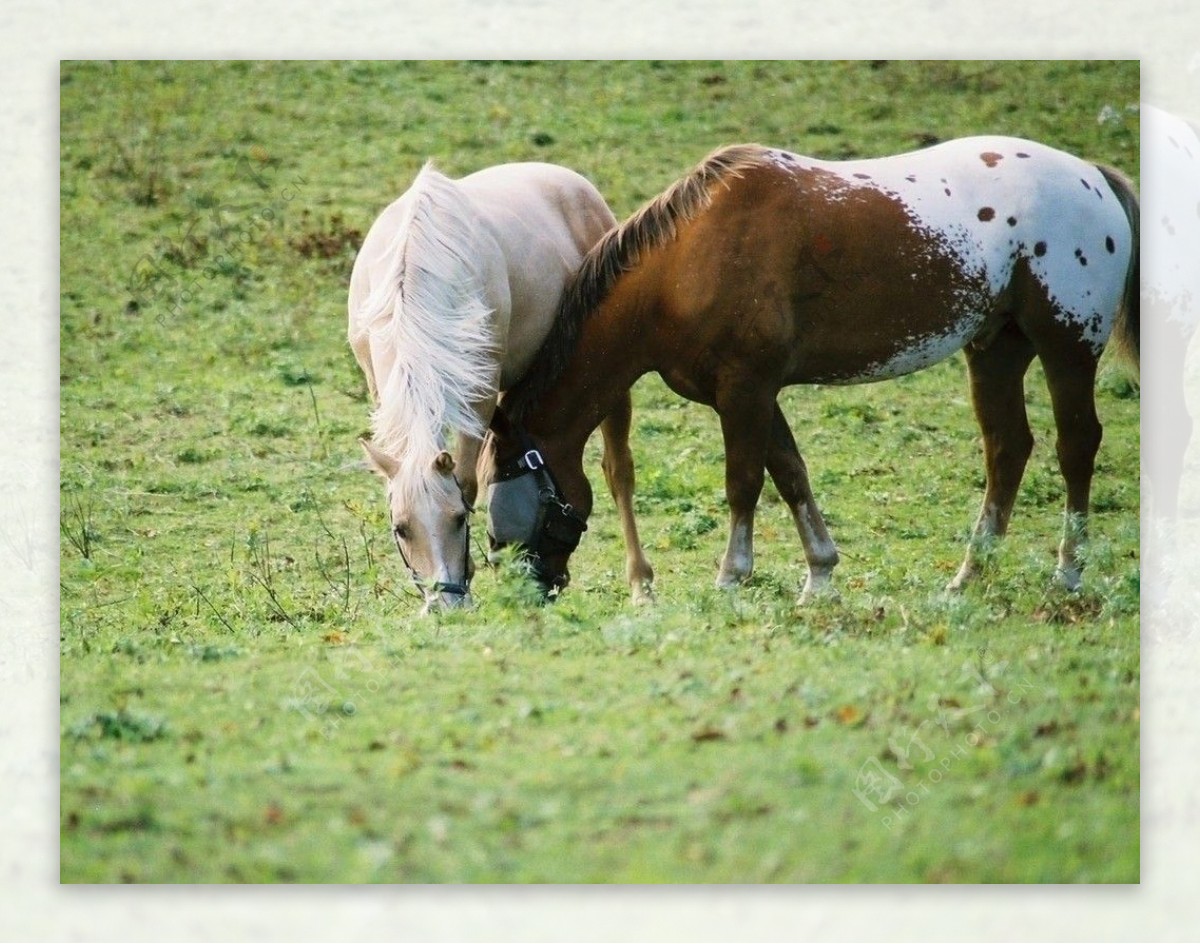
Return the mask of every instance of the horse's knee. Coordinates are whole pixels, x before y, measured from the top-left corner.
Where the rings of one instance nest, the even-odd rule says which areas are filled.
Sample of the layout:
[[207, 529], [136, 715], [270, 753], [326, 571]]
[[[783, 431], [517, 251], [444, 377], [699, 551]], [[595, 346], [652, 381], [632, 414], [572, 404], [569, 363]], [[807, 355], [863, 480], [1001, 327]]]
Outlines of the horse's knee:
[[1056, 445], [1056, 451], [1060, 469], [1070, 492], [1075, 489], [1085, 488], [1089, 485], [1095, 469], [1095, 460], [1100, 447], [1102, 436], [1102, 429], [1098, 421], [1090, 423], [1080, 423], [1078, 427], [1059, 433]]

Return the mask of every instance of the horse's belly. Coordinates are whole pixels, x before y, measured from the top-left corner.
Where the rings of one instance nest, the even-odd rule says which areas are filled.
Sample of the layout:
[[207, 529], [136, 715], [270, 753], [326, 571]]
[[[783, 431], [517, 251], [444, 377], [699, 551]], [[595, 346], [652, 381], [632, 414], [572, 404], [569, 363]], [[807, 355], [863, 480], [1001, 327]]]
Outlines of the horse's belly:
[[989, 313], [986, 309], [964, 312], [937, 329], [925, 330], [903, 329], [887, 340], [876, 343], [855, 343], [851, 338], [848, 345], [835, 351], [823, 350], [820, 357], [804, 356], [799, 376], [791, 381], [797, 383], [857, 384], [892, 379], [927, 368], [953, 355], [986, 329]]

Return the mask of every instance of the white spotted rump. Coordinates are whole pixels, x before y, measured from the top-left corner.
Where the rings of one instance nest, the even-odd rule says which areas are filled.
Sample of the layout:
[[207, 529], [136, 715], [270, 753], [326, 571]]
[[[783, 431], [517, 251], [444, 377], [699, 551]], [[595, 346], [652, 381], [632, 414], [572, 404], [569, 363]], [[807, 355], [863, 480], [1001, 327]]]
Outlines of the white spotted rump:
[[825, 161], [773, 150], [769, 160], [784, 169], [816, 168], [839, 178], [847, 188], [843, 198], [859, 188], [881, 191], [902, 203], [914, 229], [953, 258], [970, 281], [986, 286], [985, 294], [963, 293], [959, 316], [939, 334], [909, 337], [909, 343], [888, 360], [874, 365], [851, 381], [883, 379], [922, 369], [954, 353], [971, 340], [990, 314], [1020, 262], [1026, 263], [1065, 323], [1070, 324], [1097, 354], [1109, 338], [1120, 303], [1133, 241], [1130, 224], [1115, 194], [1096, 165], [1032, 141], [1005, 137], [983, 136], [960, 139], [919, 151], [877, 159]]

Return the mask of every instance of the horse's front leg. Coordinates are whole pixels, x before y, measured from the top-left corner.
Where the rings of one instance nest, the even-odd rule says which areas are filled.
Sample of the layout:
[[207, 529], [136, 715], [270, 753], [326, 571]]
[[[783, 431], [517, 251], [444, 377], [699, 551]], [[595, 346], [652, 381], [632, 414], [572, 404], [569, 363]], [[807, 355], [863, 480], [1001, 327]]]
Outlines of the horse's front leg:
[[804, 603], [815, 594], [830, 587], [833, 570], [839, 560], [837, 548], [828, 531], [810, 486], [805, 463], [797, 447], [793, 434], [777, 402], [774, 408], [770, 441], [766, 461], [766, 467], [780, 495], [788, 506], [803, 544], [807, 565], [807, 576], [800, 600]]
[[[483, 439], [465, 435], [459, 435], [455, 450], [456, 472], [464, 500], [473, 509], [478, 495], [481, 472], [479, 467], [483, 444]], [[496, 409], [498, 396], [494, 394], [474, 406], [485, 431]], [[499, 374], [497, 370], [496, 378], [498, 382]]]
[[633, 494], [635, 479], [633, 460], [629, 445], [632, 406], [630, 394], [627, 390], [601, 424], [604, 447], [602, 466], [605, 478], [616, 505], [622, 529], [626, 552], [626, 573], [634, 604], [652, 601], [654, 572], [644, 553], [638, 533], [633, 507]]
[[478, 493], [480, 471], [478, 467], [482, 450], [483, 440], [474, 436], [459, 435], [455, 449], [455, 472], [464, 500], [473, 509]]
[[719, 392], [716, 405], [720, 416], [726, 456], [726, 494], [730, 509], [730, 531], [727, 547], [719, 568], [716, 584], [718, 588], [731, 588], [748, 579], [753, 569], [753, 533], [754, 515], [765, 477], [765, 463], [771, 431], [774, 404], [777, 388], [755, 387], [752, 382], [744, 382], [736, 388]]

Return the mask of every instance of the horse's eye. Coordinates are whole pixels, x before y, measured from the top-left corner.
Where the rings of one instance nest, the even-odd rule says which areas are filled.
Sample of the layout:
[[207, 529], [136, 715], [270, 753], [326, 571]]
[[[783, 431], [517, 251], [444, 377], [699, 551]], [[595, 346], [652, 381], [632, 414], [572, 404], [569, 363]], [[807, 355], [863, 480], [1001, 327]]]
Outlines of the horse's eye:
[[396, 538], [399, 540], [407, 541], [410, 537], [410, 531], [407, 525], [403, 524], [398, 524], [393, 527], [393, 532]]

